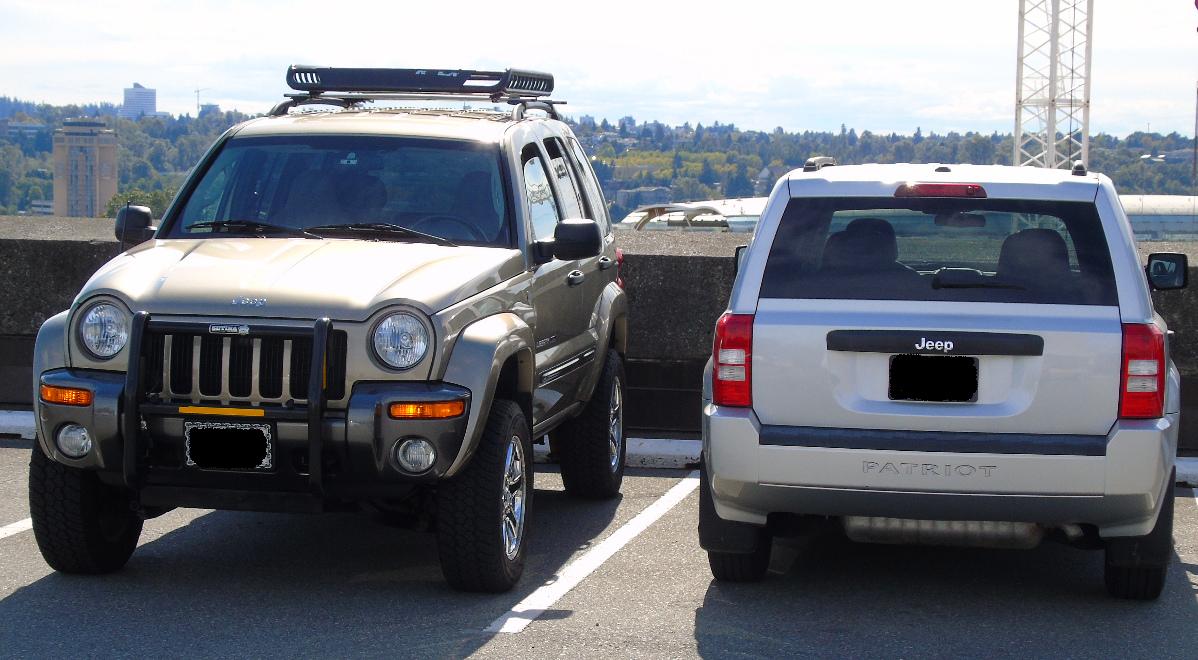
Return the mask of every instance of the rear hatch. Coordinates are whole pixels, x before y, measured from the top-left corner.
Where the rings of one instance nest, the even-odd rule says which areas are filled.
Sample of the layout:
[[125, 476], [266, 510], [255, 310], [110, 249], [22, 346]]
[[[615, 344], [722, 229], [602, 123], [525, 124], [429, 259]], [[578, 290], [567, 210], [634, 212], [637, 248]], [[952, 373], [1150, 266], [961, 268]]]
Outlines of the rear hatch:
[[791, 199], [770, 249], [753, 326], [752, 351], [752, 399], [755, 412], [765, 425], [868, 429], [1034, 434], [1106, 435], [1118, 416], [1122, 330], [1110, 255], [1098, 213], [1093, 202], [985, 198], [961, 188], [922, 195], [883, 197], [808, 197]]

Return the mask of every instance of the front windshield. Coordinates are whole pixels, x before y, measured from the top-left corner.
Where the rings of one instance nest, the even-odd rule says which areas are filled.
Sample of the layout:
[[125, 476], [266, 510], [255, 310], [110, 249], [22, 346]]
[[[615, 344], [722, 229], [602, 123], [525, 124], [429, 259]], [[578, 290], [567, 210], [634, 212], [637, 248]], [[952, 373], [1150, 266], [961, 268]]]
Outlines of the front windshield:
[[[223, 148], [171, 222], [168, 237], [208, 237], [228, 235], [262, 235], [262, 229], [302, 230], [333, 225], [371, 224], [396, 225], [462, 244], [510, 246], [513, 241], [497, 146], [445, 140], [368, 136], [296, 136], [232, 138]], [[396, 234], [395, 240], [411, 240], [411, 235]]]

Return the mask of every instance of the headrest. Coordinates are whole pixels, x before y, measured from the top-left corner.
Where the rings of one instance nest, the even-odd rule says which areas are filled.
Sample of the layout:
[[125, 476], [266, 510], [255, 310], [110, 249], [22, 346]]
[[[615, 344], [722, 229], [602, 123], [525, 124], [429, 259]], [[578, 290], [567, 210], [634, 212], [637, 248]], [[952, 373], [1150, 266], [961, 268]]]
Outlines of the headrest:
[[1056, 230], [1037, 228], [1023, 230], [1009, 236], [1005, 239], [1000, 251], [998, 270], [999, 275], [1024, 279], [1032, 279], [1065, 275], [1069, 273], [1069, 260], [1067, 246], [1061, 235]]

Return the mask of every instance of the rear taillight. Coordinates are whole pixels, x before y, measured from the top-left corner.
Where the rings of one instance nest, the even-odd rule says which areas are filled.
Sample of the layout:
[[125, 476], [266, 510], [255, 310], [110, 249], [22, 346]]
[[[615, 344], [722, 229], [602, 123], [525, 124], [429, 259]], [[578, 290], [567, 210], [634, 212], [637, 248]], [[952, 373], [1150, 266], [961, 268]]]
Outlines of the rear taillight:
[[713, 357], [713, 403], [721, 406], [744, 407], [752, 407], [751, 365], [752, 359], [752, 332], [754, 315], [725, 313], [717, 321], [715, 335]]
[[987, 198], [986, 190], [980, 185], [964, 183], [904, 183], [896, 189], [895, 196], [900, 198], [909, 197], [965, 198]]
[[616, 265], [617, 269], [616, 278], [616, 283], [620, 288], [624, 288], [624, 281], [622, 275], [622, 270], [624, 262], [624, 253], [622, 249], [618, 248], [616, 250]]
[[1163, 417], [1165, 381], [1165, 335], [1155, 324], [1122, 324], [1123, 341], [1120, 400], [1120, 417], [1141, 419]]

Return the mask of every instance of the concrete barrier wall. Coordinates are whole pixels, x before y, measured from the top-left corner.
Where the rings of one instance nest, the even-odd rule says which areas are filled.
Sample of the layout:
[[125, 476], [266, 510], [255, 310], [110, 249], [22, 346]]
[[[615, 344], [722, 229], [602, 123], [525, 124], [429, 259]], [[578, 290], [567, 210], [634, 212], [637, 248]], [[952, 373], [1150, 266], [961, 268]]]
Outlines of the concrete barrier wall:
[[[732, 257], [735, 247], [748, 241], [748, 234], [649, 232], [618, 233], [618, 242], [625, 255], [623, 274], [630, 302], [628, 367], [628, 425], [655, 434], [698, 432], [701, 371], [711, 349], [713, 323], [726, 306], [734, 274]], [[45, 318], [65, 309], [94, 270], [119, 251], [111, 232], [111, 220], [95, 220], [0, 217], [0, 405], [27, 406], [31, 398], [30, 369], [33, 336]], [[1173, 356], [1184, 376], [1183, 406], [1191, 423], [1183, 423], [1183, 444], [1198, 450], [1198, 321], [1198, 269], [1191, 267], [1191, 289], [1153, 294], [1157, 308], [1174, 332]], [[1198, 264], [1198, 244], [1148, 244], [1141, 245], [1141, 251], [1185, 251]]]

